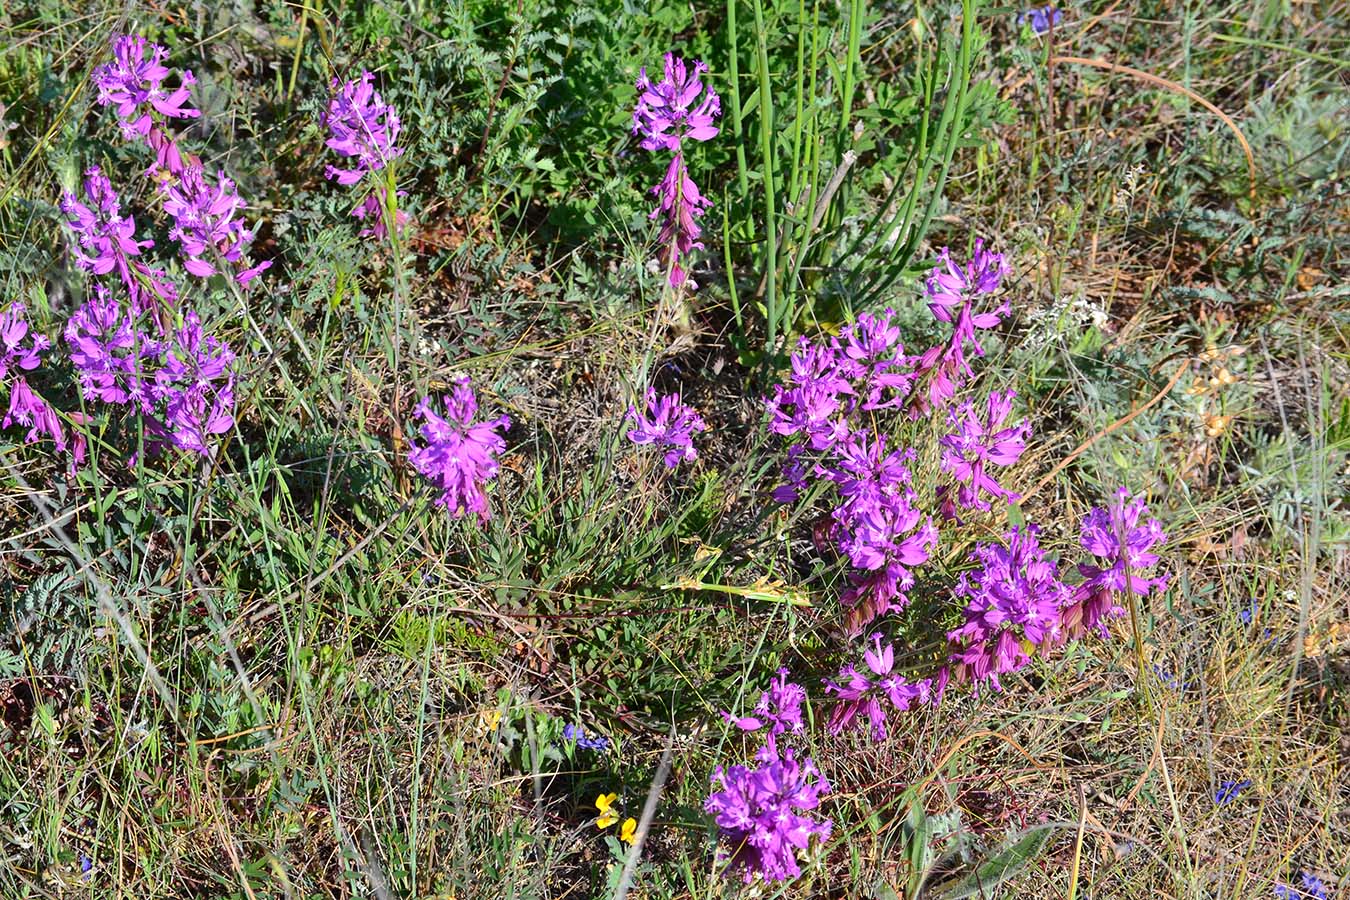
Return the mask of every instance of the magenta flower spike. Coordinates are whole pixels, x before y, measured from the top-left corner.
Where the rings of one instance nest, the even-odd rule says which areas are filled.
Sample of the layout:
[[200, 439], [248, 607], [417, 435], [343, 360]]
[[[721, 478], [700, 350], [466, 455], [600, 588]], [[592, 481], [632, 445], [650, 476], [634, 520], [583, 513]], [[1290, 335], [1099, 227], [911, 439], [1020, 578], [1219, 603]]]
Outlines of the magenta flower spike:
[[95, 69], [91, 77], [98, 90], [96, 101], [100, 106], [113, 106], [120, 121], [124, 137], [130, 140], [142, 140], [155, 152], [156, 162], [148, 172], [165, 171], [176, 177], [196, 158], [182, 155], [174, 137], [165, 130], [164, 122], [173, 119], [192, 119], [200, 116], [200, 111], [187, 106], [195, 79], [190, 71], [182, 72], [178, 88], [167, 88], [164, 83], [173, 72], [163, 64], [169, 51], [139, 35], [118, 35], [112, 39], [113, 60]]
[[799, 761], [794, 750], [788, 747], [781, 752], [766, 745], [758, 754], [755, 768], [738, 765], [715, 769], [711, 783], [718, 788], [706, 800], [705, 809], [714, 816], [723, 845], [729, 848], [724, 875], [739, 871], [747, 884], [759, 877], [771, 882], [788, 880], [802, 875], [797, 853], [809, 849], [812, 839], [826, 841], [832, 830], [832, 821], [809, 815], [818, 809], [822, 798], [831, 788], [810, 758]]
[[[8, 402], [0, 427], [7, 428], [16, 425], [29, 428], [24, 439], [29, 444], [47, 438], [53, 441], [58, 452], [63, 452], [68, 444], [64, 428], [54, 409], [33, 390], [22, 373], [34, 371], [41, 364], [41, 357], [52, 345], [45, 336], [31, 332], [24, 304], [15, 301], [0, 316], [0, 396], [8, 395]], [[77, 465], [82, 458], [83, 444], [77, 435], [76, 445]]]
[[[96, 68], [91, 77], [98, 90], [97, 103], [101, 106], [114, 106], [127, 137], [147, 138], [152, 129], [151, 109], [165, 118], [199, 118], [200, 111], [186, 106], [196, 80], [190, 71], [183, 71], [177, 89], [167, 88], [163, 83], [172, 73], [163, 63], [168, 55], [167, 49], [138, 35], [118, 35], [112, 41], [113, 60]], [[151, 56], [146, 58], [147, 49]]]
[[992, 310], [982, 311], [976, 309], [977, 299], [997, 292], [1010, 268], [1002, 255], [987, 250], [982, 239], [977, 239], [973, 256], [964, 267], [957, 266], [946, 247], [940, 252], [938, 264], [932, 271], [925, 285], [930, 311], [937, 320], [954, 325], [948, 344], [933, 347], [913, 360], [916, 377], [929, 377], [927, 394], [916, 394], [911, 404], [911, 414], [916, 418], [931, 408], [943, 406], [953, 398], [956, 388], [973, 374], [966, 353], [967, 343], [976, 356], [984, 356], [984, 351], [976, 331], [995, 328], [1010, 311], [1010, 303], [1005, 302]]
[[690, 177], [685, 158], [685, 140], [707, 141], [719, 134], [715, 121], [721, 114], [719, 96], [700, 80], [708, 66], [697, 60], [691, 66], [670, 52], [664, 58], [664, 73], [661, 81], [653, 82], [643, 67], [636, 84], [639, 94], [633, 117], [633, 132], [641, 137], [640, 146], [650, 151], [668, 151], [674, 154], [661, 181], [652, 191], [658, 195], [658, 204], [651, 214], [652, 219], [662, 218], [663, 224], [658, 236], [660, 264], [669, 271], [669, 283], [676, 288], [688, 282], [688, 272], [682, 263], [692, 249], [700, 248], [701, 227], [697, 221], [711, 205]]
[[1001, 487], [988, 472], [990, 466], [1004, 467], [1015, 463], [1024, 451], [1030, 430], [1029, 423], [1023, 422], [1011, 427], [1002, 427], [1010, 414], [1015, 391], [993, 392], [987, 398], [985, 414], [981, 416], [972, 403], [962, 403], [957, 409], [949, 411], [948, 418], [953, 430], [939, 439], [943, 449], [941, 467], [957, 480], [956, 501], [961, 507], [988, 510], [992, 507], [987, 497], [1015, 501], [1018, 495]]
[[1107, 508], [1094, 508], [1084, 517], [1081, 527], [1081, 546], [1096, 559], [1094, 563], [1080, 563], [1077, 568], [1086, 580], [1075, 589], [1073, 606], [1065, 613], [1066, 626], [1075, 637], [1092, 629], [1105, 637], [1107, 620], [1125, 615], [1125, 608], [1119, 601], [1128, 590], [1139, 596], [1167, 589], [1167, 575], [1150, 575], [1160, 559], [1153, 549], [1167, 539], [1160, 522], [1148, 516], [1147, 506], [1142, 499], [1133, 499], [1124, 487], [1118, 489], [1112, 503]]
[[364, 70], [359, 78], [341, 83], [336, 77], [332, 81], [333, 95], [321, 122], [331, 131], [326, 145], [340, 156], [351, 161], [351, 167], [344, 169], [328, 164], [324, 175], [347, 187], [361, 181], [367, 173], [381, 170], [392, 160], [402, 155], [403, 151], [396, 143], [402, 125], [396, 112], [374, 88], [374, 74]]
[[478, 404], [468, 376], [463, 376], [455, 384], [450, 395], [443, 399], [444, 415], [437, 412], [430, 397], [423, 399], [415, 409], [414, 418], [423, 420], [417, 431], [425, 443], [412, 449], [407, 457], [411, 465], [441, 491], [435, 504], [445, 507], [456, 519], [468, 513], [476, 513], [482, 523], [491, 518], [484, 487], [497, 476], [499, 465], [496, 457], [505, 450], [505, 439], [498, 433], [510, 427], [510, 419], [506, 414], [492, 420], [477, 422]]
[[630, 405], [627, 415], [628, 420], [634, 427], [626, 433], [629, 440], [636, 445], [650, 445], [667, 450], [663, 461], [668, 468], [674, 468], [682, 461], [697, 460], [697, 451], [693, 444], [693, 433], [707, 431], [707, 425], [696, 411], [683, 403], [679, 394], [658, 395], [654, 389], [648, 389], [646, 397], [646, 408], [642, 412]]
[[1062, 624], [1062, 610], [1072, 603], [1073, 590], [1059, 580], [1057, 563], [1046, 559], [1038, 541], [1038, 529], [1033, 525], [1022, 528], [1014, 528], [1005, 535], [1006, 544], [979, 543], [970, 557], [979, 567], [962, 575], [953, 593], [966, 600], [964, 624], [947, 635], [953, 649], [950, 658], [957, 679], [1002, 690], [999, 677], [1028, 665], [1035, 648], [1061, 644], [1065, 636]]
[[[204, 278], [215, 274], [216, 268], [211, 259], [217, 254], [224, 260], [237, 266], [246, 264], [245, 251], [254, 238], [254, 233], [239, 216], [247, 204], [236, 192], [234, 182], [219, 170], [214, 185], [200, 166], [188, 166], [177, 180], [165, 181], [161, 187], [165, 210], [175, 221], [168, 234], [179, 243], [185, 267], [190, 274]], [[271, 265], [269, 261], [236, 273], [236, 279], [242, 284], [246, 284]]]
[[131, 216], [122, 214], [118, 195], [97, 165], [86, 170], [84, 190], [89, 205], [82, 203], [74, 192], [65, 192], [60, 203], [60, 209], [67, 219], [66, 223], [76, 237], [77, 245], [74, 251], [78, 266], [98, 274], [106, 274], [116, 269], [124, 281], [132, 280], [128, 260], [154, 244], [151, 240], [135, 241], [135, 222]]
[[882, 644], [882, 634], [874, 633], [870, 638], [871, 646], [864, 651], [864, 662], [870, 675], [846, 664], [834, 680], [825, 679], [825, 693], [834, 695], [839, 701], [831, 712], [827, 728], [831, 734], [838, 735], [851, 728], [865, 726], [874, 741], [884, 741], [887, 736], [887, 705], [898, 711], [906, 711], [916, 706], [936, 703], [932, 679], [910, 682], [894, 671], [894, 652], [891, 643]]

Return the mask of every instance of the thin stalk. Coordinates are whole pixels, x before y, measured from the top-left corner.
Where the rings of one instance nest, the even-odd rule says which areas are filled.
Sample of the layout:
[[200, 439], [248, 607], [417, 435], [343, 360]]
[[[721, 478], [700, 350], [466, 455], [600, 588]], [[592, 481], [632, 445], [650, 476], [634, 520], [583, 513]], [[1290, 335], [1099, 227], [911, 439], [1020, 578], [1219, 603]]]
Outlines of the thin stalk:
[[778, 328], [782, 310], [778, 309], [777, 280], [777, 250], [773, 137], [773, 123], [774, 117], [764, 23], [762, 0], [755, 0], [755, 12], [759, 91], [760, 143], [765, 204], [765, 235], [766, 249], [763, 260], [767, 280], [765, 303], [767, 323], [765, 348], [766, 356], [774, 355], [778, 340]]
[[742, 109], [739, 86], [737, 11], [738, 0], [727, 0], [727, 19], [731, 114], [736, 155], [739, 196], [743, 199], [748, 196], [748, 179], [742, 120]]

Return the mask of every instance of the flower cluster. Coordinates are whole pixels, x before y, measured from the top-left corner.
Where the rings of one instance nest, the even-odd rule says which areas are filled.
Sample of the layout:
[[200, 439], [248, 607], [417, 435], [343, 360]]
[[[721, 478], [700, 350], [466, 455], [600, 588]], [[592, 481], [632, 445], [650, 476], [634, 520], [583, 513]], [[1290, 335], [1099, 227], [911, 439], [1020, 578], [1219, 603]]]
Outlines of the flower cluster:
[[967, 355], [967, 346], [977, 357], [985, 354], [976, 331], [995, 328], [1011, 310], [1007, 301], [991, 310], [977, 308], [984, 298], [997, 292], [1009, 268], [1002, 255], [986, 249], [982, 240], [976, 240], [973, 257], [962, 267], [957, 265], [945, 247], [939, 255], [939, 262], [925, 283], [929, 309], [937, 320], [954, 326], [947, 344], [932, 347], [914, 361], [915, 378], [926, 380], [926, 391], [916, 392], [911, 400], [911, 415], [917, 418], [935, 407], [943, 407], [953, 398], [957, 387], [973, 375]]
[[721, 712], [724, 719], [742, 731], [753, 732], [767, 728], [766, 741], [767, 746], [776, 747], [777, 738], [784, 733], [798, 734], [805, 729], [801, 705], [806, 702], [806, 691], [801, 685], [788, 681], [788, 669], [780, 668], [769, 688], [762, 692], [751, 714], [737, 717], [728, 712]]
[[[204, 334], [197, 314], [189, 309], [177, 331], [168, 324], [177, 313], [177, 291], [164, 273], [135, 258], [154, 243], [136, 240], [134, 219], [121, 213], [121, 201], [107, 178], [96, 166], [87, 170], [84, 187], [87, 204], [68, 191], [60, 206], [76, 239], [78, 264], [99, 276], [116, 272], [128, 296], [124, 307], [104, 284], [94, 284], [94, 296], [68, 318], [63, 336], [83, 394], [89, 400], [126, 407], [144, 419], [153, 451], [168, 446], [210, 457], [214, 439], [234, 425], [234, 352], [215, 337]], [[209, 240], [231, 262], [241, 261], [239, 223], [232, 218], [243, 202], [223, 201], [218, 194], [196, 203], [191, 194], [195, 168], [188, 168], [180, 180], [165, 182], [166, 208], [180, 224], [171, 231], [193, 258], [200, 256]], [[200, 276], [214, 270], [195, 269], [191, 258], [186, 268]], [[244, 280], [266, 267], [267, 263], [237, 277]]]
[[1048, 648], [1063, 642], [1062, 611], [1072, 597], [1072, 590], [1059, 580], [1057, 563], [1047, 560], [1038, 540], [1038, 530], [1035, 525], [1012, 529], [1005, 537], [1006, 544], [979, 543], [970, 556], [980, 567], [961, 576], [954, 593], [965, 600], [964, 624], [947, 635], [953, 649], [950, 658], [953, 680], [989, 685], [1001, 691], [999, 676], [1024, 668], [1038, 648]]
[[747, 883], [759, 876], [768, 881], [788, 880], [801, 874], [797, 853], [808, 849], [813, 836], [823, 842], [832, 832], [832, 821], [811, 816], [831, 787], [810, 758], [799, 760], [792, 747], [779, 748], [778, 738], [785, 734], [799, 734], [805, 729], [803, 707], [807, 700], [805, 688], [788, 680], [787, 669], [779, 669], [769, 687], [761, 695], [751, 715], [738, 717], [724, 711], [721, 716], [741, 730], [752, 732], [766, 729], [765, 742], [755, 755], [755, 766], [716, 767], [711, 780], [715, 789], [705, 801], [705, 809], [713, 815], [724, 845], [731, 848], [724, 875], [739, 870]]
[[712, 814], [724, 844], [732, 849], [727, 861], [727, 873], [740, 869], [747, 884], [758, 875], [767, 881], [779, 881], [797, 877], [802, 874], [796, 852], [807, 850], [813, 837], [826, 841], [832, 830], [832, 821], [807, 815], [819, 807], [822, 796], [830, 792], [829, 784], [810, 758], [799, 761], [794, 750], [788, 747], [780, 753], [766, 746], [757, 756], [755, 768], [738, 765], [715, 768], [713, 786], [721, 785], [706, 800], [705, 809]]
[[1097, 562], [1079, 564], [1078, 569], [1085, 580], [1076, 590], [1072, 607], [1066, 613], [1066, 626], [1073, 637], [1092, 630], [1105, 635], [1105, 620], [1125, 614], [1117, 598], [1128, 590], [1139, 596], [1166, 589], [1167, 576], [1148, 577], [1160, 559], [1153, 549], [1167, 539], [1161, 525], [1156, 519], [1147, 517], [1147, 508], [1142, 500], [1132, 499], [1126, 488], [1120, 488], [1109, 507], [1092, 509], [1083, 519], [1081, 530], [1081, 545]]
[[838, 735], [852, 726], [861, 727], [866, 723], [874, 740], [881, 741], [887, 738], [886, 706], [904, 712], [917, 705], [937, 704], [945, 687], [945, 670], [937, 684], [932, 678], [910, 682], [894, 671], [894, 650], [890, 644], [882, 644], [882, 634], [872, 634], [872, 647], [864, 652], [864, 661], [870, 674], [860, 671], [851, 664], [843, 666], [835, 680], [825, 679], [825, 691], [839, 699], [831, 713], [827, 727], [831, 734]]
[[[189, 273], [199, 277], [209, 277], [217, 271], [210, 257], [217, 256], [233, 264], [244, 264], [244, 249], [253, 242], [254, 234], [238, 216], [247, 203], [236, 193], [234, 183], [220, 170], [213, 185], [201, 166], [193, 165], [184, 170], [177, 181], [166, 181], [161, 186], [165, 210], [175, 221], [168, 234], [178, 242], [185, 260], [184, 267]], [[238, 283], [245, 284], [271, 266], [269, 261], [236, 273]]]
[[190, 70], [181, 72], [177, 89], [167, 88], [164, 83], [173, 73], [163, 64], [169, 51], [139, 35], [117, 35], [112, 40], [113, 61], [95, 68], [91, 78], [98, 90], [97, 103], [101, 106], [114, 106], [126, 139], [142, 139], [156, 152], [156, 167], [178, 176], [192, 158], [185, 159], [174, 138], [164, 129], [164, 121], [171, 119], [192, 119], [200, 116], [200, 111], [187, 106], [195, 79]]
[[235, 381], [232, 366], [235, 356], [227, 344], [205, 333], [195, 312], [187, 312], [183, 326], [163, 338], [141, 328], [133, 312], [120, 306], [100, 284], [94, 297], [68, 319], [64, 335], [83, 395], [88, 399], [130, 408], [143, 417], [154, 451], [166, 446], [208, 457], [212, 455], [214, 438], [233, 427]]
[[[342, 82], [334, 77], [329, 107], [320, 122], [330, 130], [326, 145], [350, 164], [349, 168], [326, 165], [325, 176], [344, 186], [359, 184], [368, 173], [380, 171], [404, 152], [397, 144], [401, 123], [395, 109], [385, 102], [374, 86], [374, 74], [364, 70], [359, 78]], [[371, 227], [362, 230], [361, 236], [373, 235], [380, 240], [388, 236], [385, 211], [388, 199], [387, 186], [375, 183], [351, 214], [355, 217], [372, 222]], [[404, 211], [395, 210], [395, 226], [400, 232], [410, 219]], [[397, 191], [394, 196], [403, 196], [405, 192]]]
[[575, 743], [577, 747], [598, 752], [607, 751], [610, 745], [608, 739], [600, 736], [592, 737], [587, 736], [585, 730], [582, 726], [569, 723], [564, 726], [563, 733], [564, 739]]
[[[952, 431], [939, 440], [943, 448], [941, 465], [958, 483], [954, 498], [959, 507], [990, 510], [989, 497], [1015, 502], [1017, 495], [1001, 487], [989, 473], [988, 466], [1008, 466], [1016, 462], [1025, 450], [1031, 425], [1025, 421], [1014, 426], [1002, 427], [1010, 414], [1015, 391], [989, 393], [985, 414], [982, 418], [970, 402], [962, 403], [948, 413]], [[951, 492], [943, 491], [943, 513], [948, 518], [956, 518], [955, 506], [951, 501]]]
[[660, 82], [653, 82], [643, 67], [637, 80], [638, 100], [633, 115], [633, 132], [641, 137], [640, 146], [650, 151], [668, 151], [674, 154], [661, 181], [653, 190], [659, 197], [658, 205], [651, 213], [651, 219], [664, 218], [658, 239], [661, 249], [657, 258], [667, 271], [670, 285], [677, 288], [686, 282], [688, 273], [681, 263], [692, 249], [700, 248], [701, 228], [696, 220], [709, 209], [710, 203], [690, 177], [685, 158], [684, 140], [707, 141], [719, 134], [715, 121], [721, 114], [719, 96], [699, 78], [708, 68], [703, 62], [695, 61], [691, 67], [671, 52], [664, 57], [664, 76]]
[[707, 431], [707, 425], [696, 411], [683, 403], [679, 394], [658, 395], [654, 389], [648, 389], [646, 396], [646, 407], [643, 412], [630, 405], [627, 414], [628, 421], [634, 426], [627, 434], [628, 440], [637, 445], [650, 445], [667, 450], [663, 460], [668, 468], [675, 468], [682, 460], [691, 461], [697, 458], [697, 452], [693, 444], [693, 433]]
[[408, 457], [413, 467], [441, 491], [435, 503], [447, 508], [456, 519], [468, 512], [476, 513], [483, 523], [490, 518], [484, 486], [496, 477], [499, 465], [496, 457], [505, 449], [505, 439], [498, 433], [510, 427], [510, 418], [504, 415], [492, 420], [475, 422], [479, 406], [467, 375], [456, 380], [450, 394], [443, 399], [444, 416], [437, 412], [430, 397], [424, 398], [415, 409], [414, 418], [422, 420], [418, 431], [425, 444], [413, 447]]
[[[31, 332], [24, 305], [16, 300], [0, 316], [0, 387], [8, 396], [8, 403], [0, 420], [0, 428], [8, 428], [15, 424], [28, 429], [24, 439], [27, 444], [46, 439], [52, 440], [58, 452], [64, 452], [68, 445], [65, 430], [59, 417], [51, 405], [32, 389], [23, 373], [35, 371], [41, 363], [41, 355], [51, 347], [51, 341], [43, 335]], [[72, 452], [73, 466], [81, 465], [85, 456], [85, 441], [83, 435], [74, 430]]]
[[[173, 72], [163, 64], [169, 51], [139, 35], [118, 35], [112, 39], [113, 61], [95, 69], [93, 76], [100, 106], [113, 106], [128, 140], [143, 140], [155, 153], [156, 161], [146, 173], [155, 179], [166, 211], [174, 222], [169, 233], [180, 245], [188, 273], [205, 278], [216, 273], [215, 256], [234, 265], [237, 283], [244, 285], [272, 265], [269, 261], [250, 267], [244, 253], [255, 235], [238, 216], [247, 205], [222, 171], [213, 186], [196, 155], [184, 153], [166, 127], [167, 120], [198, 118], [200, 111], [187, 106], [195, 80], [190, 70], [180, 74], [178, 88], [170, 89], [164, 84]], [[97, 214], [73, 201], [71, 194], [62, 205], [82, 245], [100, 252], [93, 260], [77, 253], [82, 264], [103, 275], [116, 266], [131, 287], [125, 259], [154, 244], [148, 240], [137, 245], [132, 238], [135, 228], [133, 220], [121, 217], [106, 177], [92, 186], [86, 180], [86, 192], [97, 207]], [[160, 277], [150, 289], [164, 284]]]
[[768, 401], [770, 431], [799, 442], [789, 446], [783, 484], [773, 494], [779, 502], [794, 502], [812, 476], [835, 484], [839, 498], [826, 535], [856, 569], [843, 601], [858, 611], [851, 624], [857, 632], [873, 619], [908, 601], [905, 592], [914, 581], [910, 570], [926, 561], [938, 537], [931, 517], [920, 513], [908, 465], [913, 453], [890, 448], [885, 437], [874, 432], [873, 413], [899, 408], [909, 394], [914, 376], [889, 309], [881, 317], [864, 313], [838, 337], [822, 344], [803, 339], [791, 357], [788, 384], [777, 386]]

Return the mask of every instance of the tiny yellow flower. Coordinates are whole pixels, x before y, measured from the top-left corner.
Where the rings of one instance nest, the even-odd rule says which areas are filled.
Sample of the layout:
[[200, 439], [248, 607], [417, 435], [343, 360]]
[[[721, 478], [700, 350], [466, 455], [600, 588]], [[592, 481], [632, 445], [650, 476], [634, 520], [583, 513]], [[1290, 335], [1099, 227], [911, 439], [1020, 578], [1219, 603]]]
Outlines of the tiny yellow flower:
[[625, 843], [633, 844], [634, 842], [637, 825], [635, 818], [629, 818], [623, 822], [621, 827], [620, 840]]
[[502, 713], [500, 709], [480, 710], [478, 717], [478, 726], [481, 734], [489, 734], [495, 731], [500, 724], [502, 717]]
[[597, 798], [595, 805], [600, 814], [596, 821], [597, 828], [604, 829], [618, 822], [618, 814], [611, 809], [612, 806], [617, 799], [617, 794], [613, 793], [605, 794], [601, 793]]

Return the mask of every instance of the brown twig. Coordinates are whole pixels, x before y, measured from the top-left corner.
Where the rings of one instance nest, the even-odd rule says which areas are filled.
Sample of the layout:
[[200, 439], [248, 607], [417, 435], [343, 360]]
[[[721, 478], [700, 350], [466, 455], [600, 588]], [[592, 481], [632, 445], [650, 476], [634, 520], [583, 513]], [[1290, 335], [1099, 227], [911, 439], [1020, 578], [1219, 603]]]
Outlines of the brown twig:
[[1245, 136], [1234, 120], [1214, 104], [1196, 92], [1178, 83], [1147, 72], [1104, 60], [1069, 56], [1053, 56], [1049, 61], [1051, 65], [1060, 64], [1072, 64], [1088, 66], [1126, 74], [1183, 95], [1197, 102], [1216, 115], [1235, 135], [1245, 155], [1249, 174], [1249, 197], [1255, 203], [1257, 174], [1253, 152]]
[[1082, 443], [1059, 462], [1022, 497], [1023, 501], [1032, 496], [1052, 480], [1071, 462], [1104, 437], [1122, 427], [1159, 402], [1174, 388], [1183, 374], [1191, 366], [1188, 358], [1181, 364], [1165, 386], [1146, 403], [1106, 427]]

